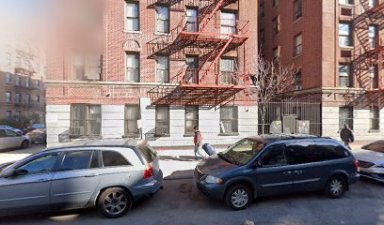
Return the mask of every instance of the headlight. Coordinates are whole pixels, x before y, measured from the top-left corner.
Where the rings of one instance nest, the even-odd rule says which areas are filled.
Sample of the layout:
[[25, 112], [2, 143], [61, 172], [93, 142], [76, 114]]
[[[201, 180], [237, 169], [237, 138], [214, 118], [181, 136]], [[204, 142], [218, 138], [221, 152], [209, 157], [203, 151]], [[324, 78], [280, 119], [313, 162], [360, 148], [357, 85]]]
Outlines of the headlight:
[[205, 180], [206, 183], [215, 184], [222, 184], [224, 183], [222, 179], [220, 178], [215, 177], [210, 175], [208, 175]]

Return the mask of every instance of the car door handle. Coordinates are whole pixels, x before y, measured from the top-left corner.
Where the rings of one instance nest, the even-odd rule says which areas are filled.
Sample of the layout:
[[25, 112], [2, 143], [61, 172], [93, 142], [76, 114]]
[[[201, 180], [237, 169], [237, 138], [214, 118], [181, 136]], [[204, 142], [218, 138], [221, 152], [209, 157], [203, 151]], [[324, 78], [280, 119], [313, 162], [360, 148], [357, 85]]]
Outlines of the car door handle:
[[99, 175], [97, 174], [89, 174], [87, 175], [83, 176], [85, 177], [94, 177]]
[[302, 170], [296, 170], [292, 172], [296, 175], [298, 175], [302, 174]]
[[287, 171], [282, 173], [285, 175], [291, 175], [292, 171]]

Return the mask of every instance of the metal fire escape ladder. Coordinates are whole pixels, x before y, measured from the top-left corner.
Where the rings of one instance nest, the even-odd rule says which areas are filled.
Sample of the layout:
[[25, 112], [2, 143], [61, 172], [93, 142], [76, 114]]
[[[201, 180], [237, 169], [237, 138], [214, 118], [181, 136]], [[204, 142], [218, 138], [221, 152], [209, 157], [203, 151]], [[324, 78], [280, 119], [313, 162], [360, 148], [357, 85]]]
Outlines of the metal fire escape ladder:
[[[219, 0], [215, 7], [209, 15], [204, 19], [203, 20], [201, 26], [201, 31], [205, 31], [204, 30], [208, 24], [209, 22], [220, 8], [223, 6], [224, 2], [224, 0]], [[208, 10], [208, 9], [209, 8], [205, 9]]]

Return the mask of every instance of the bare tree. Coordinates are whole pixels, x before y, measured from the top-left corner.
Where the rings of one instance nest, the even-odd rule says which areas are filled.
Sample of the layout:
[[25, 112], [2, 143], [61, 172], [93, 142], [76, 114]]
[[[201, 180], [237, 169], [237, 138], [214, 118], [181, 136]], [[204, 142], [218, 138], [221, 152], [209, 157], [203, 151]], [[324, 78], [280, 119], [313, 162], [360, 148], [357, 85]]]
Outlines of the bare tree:
[[[276, 60], [269, 61], [263, 58], [259, 55], [257, 55], [252, 62], [254, 69], [253, 83], [256, 85], [256, 90], [255, 88], [257, 98], [259, 114], [262, 124], [264, 124], [267, 111], [267, 103], [284, 97], [284, 94], [293, 90], [294, 80], [294, 75], [296, 71], [292, 65], [288, 66], [284, 66]], [[262, 127], [262, 133], [265, 133], [263, 125]]]

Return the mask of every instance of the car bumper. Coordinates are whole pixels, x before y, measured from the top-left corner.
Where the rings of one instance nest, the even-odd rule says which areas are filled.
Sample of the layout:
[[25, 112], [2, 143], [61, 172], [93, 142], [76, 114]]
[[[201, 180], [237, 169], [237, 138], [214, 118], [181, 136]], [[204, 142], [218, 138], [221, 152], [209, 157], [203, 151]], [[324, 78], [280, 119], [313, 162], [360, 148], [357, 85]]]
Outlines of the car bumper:
[[360, 176], [364, 178], [372, 179], [373, 180], [384, 183], [384, 174], [380, 173], [370, 173], [360, 172]]
[[161, 189], [163, 181], [163, 173], [160, 169], [159, 172], [152, 177], [146, 180], [141, 184], [135, 187], [135, 192], [133, 193], [135, 200], [138, 200], [147, 197], [151, 197]]
[[209, 198], [220, 200], [224, 199], [225, 185], [215, 184], [209, 184], [204, 181], [198, 181], [200, 182], [196, 182], [196, 185], [199, 190], [205, 195]]

